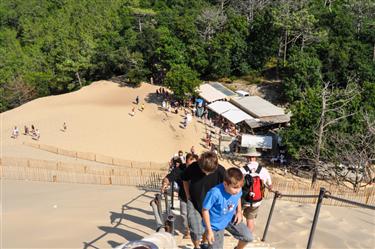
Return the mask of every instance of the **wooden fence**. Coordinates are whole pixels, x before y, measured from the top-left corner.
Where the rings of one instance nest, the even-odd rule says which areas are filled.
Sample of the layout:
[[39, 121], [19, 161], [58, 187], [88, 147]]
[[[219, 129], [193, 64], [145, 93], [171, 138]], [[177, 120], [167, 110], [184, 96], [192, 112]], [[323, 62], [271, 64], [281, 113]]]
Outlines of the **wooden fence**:
[[37, 143], [24, 142], [23, 144], [28, 146], [42, 150], [61, 155], [73, 158], [97, 162], [106, 164], [111, 165], [128, 167], [146, 169], [151, 169], [164, 170], [168, 169], [168, 162], [161, 163], [151, 162], [147, 162], [135, 161], [112, 157], [104, 155], [88, 152], [82, 152], [70, 150], [62, 149], [54, 146], [41, 144]]
[[[273, 190], [278, 191], [283, 194], [298, 195], [319, 195], [320, 188], [323, 187], [332, 195], [350, 200], [375, 206], [375, 187], [369, 187], [357, 192], [335, 185], [327, 183], [322, 183], [318, 184], [314, 187], [311, 187], [310, 184], [304, 184], [300, 182], [289, 181], [284, 178], [273, 178]], [[281, 199], [286, 200], [293, 201], [301, 203], [316, 203], [317, 198], [311, 198], [281, 197]], [[352, 206], [352, 205], [337, 201], [329, 198], [323, 200], [323, 204], [327, 205], [338, 206]], [[267, 191], [266, 190], [265, 198], [273, 198], [273, 194]]]
[[[142, 187], [156, 190], [160, 189], [162, 179], [167, 173], [166, 169], [162, 170], [149, 168], [141, 168], [140, 165], [124, 165], [120, 166], [116, 165], [97, 165], [93, 166], [55, 161], [2, 157], [0, 163], [0, 177], [6, 179], [29, 180], [36, 181], [89, 184], [120, 185], [126, 185]], [[291, 181], [284, 178], [273, 177], [273, 189], [285, 194], [302, 195], [318, 195], [320, 187], [325, 187], [332, 195], [351, 200], [371, 205], [375, 205], [375, 191], [373, 187], [367, 188], [356, 193], [347, 189], [338, 188], [336, 185], [323, 185], [312, 188], [309, 185], [298, 182]], [[295, 201], [301, 203], [315, 203], [317, 198], [295, 198], [281, 197], [285, 200]], [[324, 199], [324, 204], [338, 206], [350, 206], [350, 205], [331, 199]], [[266, 192], [265, 198], [272, 198], [273, 194]]]
[[35, 181], [71, 183], [93, 184], [116, 185], [125, 185], [136, 186], [155, 189], [160, 189], [162, 179], [167, 174], [167, 170], [159, 170], [146, 168], [144, 169], [136, 167], [112, 166], [93, 166], [55, 161], [2, 157], [0, 164], [0, 177], [6, 179], [28, 180]]

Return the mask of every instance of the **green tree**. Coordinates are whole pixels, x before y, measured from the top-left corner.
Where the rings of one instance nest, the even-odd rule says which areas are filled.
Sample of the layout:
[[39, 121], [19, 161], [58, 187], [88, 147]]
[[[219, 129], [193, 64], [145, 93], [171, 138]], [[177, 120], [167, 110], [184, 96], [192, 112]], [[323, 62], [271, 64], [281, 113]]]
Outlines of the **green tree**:
[[322, 79], [321, 67], [322, 67], [320, 60], [316, 57], [305, 52], [302, 52], [298, 50], [294, 50], [289, 58], [288, 63], [283, 69], [283, 79], [284, 93], [287, 98], [290, 102], [293, 102], [300, 99], [307, 88], [319, 86]]
[[173, 65], [170, 71], [166, 75], [164, 82], [165, 85], [171, 89], [176, 97], [180, 99], [185, 99], [195, 92], [200, 83], [197, 72], [194, 71], [185, 64], [181, 64], [179, 65]]

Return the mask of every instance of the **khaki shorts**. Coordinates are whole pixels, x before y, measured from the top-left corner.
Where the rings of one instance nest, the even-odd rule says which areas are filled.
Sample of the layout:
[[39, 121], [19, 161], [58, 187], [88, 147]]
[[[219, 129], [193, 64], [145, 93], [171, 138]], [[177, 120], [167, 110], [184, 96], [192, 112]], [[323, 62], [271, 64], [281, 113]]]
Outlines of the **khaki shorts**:
[[255, 219], [257, 217], [259, 206], [255, 207], [247, 206], [248, 207], [244, 207], [243, 214], [246, 219]]

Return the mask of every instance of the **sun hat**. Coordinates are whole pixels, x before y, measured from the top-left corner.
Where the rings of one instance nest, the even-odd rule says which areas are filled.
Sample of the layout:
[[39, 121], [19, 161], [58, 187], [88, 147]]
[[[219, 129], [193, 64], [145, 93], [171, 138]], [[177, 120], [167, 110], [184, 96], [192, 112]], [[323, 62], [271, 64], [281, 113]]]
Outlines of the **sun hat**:
[[261, 153], [257, 152], [256, 148], [255, 147], [251, 147], [249, 148], [247, 153], [243, 154], [243, 156], [248, 157], [257, 157], [261, 156]]

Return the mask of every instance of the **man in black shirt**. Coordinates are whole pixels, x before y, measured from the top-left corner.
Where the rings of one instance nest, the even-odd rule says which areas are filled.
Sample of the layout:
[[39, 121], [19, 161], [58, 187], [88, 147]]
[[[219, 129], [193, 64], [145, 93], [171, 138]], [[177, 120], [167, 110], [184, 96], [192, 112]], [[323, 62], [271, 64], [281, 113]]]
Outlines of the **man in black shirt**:
[[191, 164], [196, 161], [196, 157], [189, 152], [186, 156], [186, 164], [182, 163], [182, 159], [178, 158], [172, 160], [172, 169], [170, 173], [163, 179], [162, 184], [161, 193], [165, 192], [170, 184], [177, 183], [178, 187], [178, 192], [180, 204], [180, 213], [182, 218], [184, 229], [185, 229], [183, 238], [186, 239], [190, 238], [190, 233], [188, 225], [187, 216], [187, 201], [185, 191], [183, 185], [182, 179], [181, 179], [185, 169]]
[[213, 187], [223, 182], [225, 174], [225, 168], [218, 164], [218, 160], [217, 155], [213, 152], [206, 152], [201, 155], [198, 161], [190, 165], [185, 171], [182, 176], [183, 184], [186, 195], [187, 201], [188, 223], [189, 221], [190, 232], [191, 238], [195, 249], [199, 248], [200, 241], [204, 231], [201, 214], [203, 201], [208, 191]]

